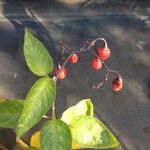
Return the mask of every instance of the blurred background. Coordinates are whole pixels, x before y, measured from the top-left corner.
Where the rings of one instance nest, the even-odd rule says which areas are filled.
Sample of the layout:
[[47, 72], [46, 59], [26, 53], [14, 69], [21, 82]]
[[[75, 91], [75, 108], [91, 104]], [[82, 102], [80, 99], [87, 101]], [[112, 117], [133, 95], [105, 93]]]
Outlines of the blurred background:
[[[102, 80], [104, 75], [103, 70], [99, 72], [93, 71], [90, 66], [91, 55], [82, 53], [79, 57], [79, 64], [67, 66], [69, 74], [65, 80], [59, 82], [57, 88], [56, 112], [58, 117], [67, 108], [85, 98], [91, 98], [95, 108], [95, 116], [99, 119], [114, 133], [121, 143], [122, 146], [116, 150], [150, 150], [150, 140], [150, 0], [25, 0], [1, 0], [0, 3], [0, 96], [11, 99], [17, 98], [24, 99], [32, 84], [39, 78], [31, 73], [25, 63], [23, 52], [23, 41], [25, 28], [29, 29], [36, 37], [42, 41], [52, 56], [56, 65], [60, 49], [57, 45], [60, 40], [69, 45], [72, 49], [77, 50], [80, 48], [80, 44], [86, 40], [91, 40], [100, 37], [105, 38], [112, 53], [111, 58], [105, 63], [111, 68], [119, 71], [123, 78], [124, 82], [124, 88], [118, 93], [113, 93], [111, 85], [113, 77], [102, 89], [98, 90], [92, 89], [92, 85]], [[10, 129], [0, 129], [0, 145], [4, 145], [7, 149], [11, 150], [15, 145], [15, 133]], [[44, 120], [42, 120], [39, 124], [28, 132], [23, 138], [28, 143], [32, 133], [40, 128]]]

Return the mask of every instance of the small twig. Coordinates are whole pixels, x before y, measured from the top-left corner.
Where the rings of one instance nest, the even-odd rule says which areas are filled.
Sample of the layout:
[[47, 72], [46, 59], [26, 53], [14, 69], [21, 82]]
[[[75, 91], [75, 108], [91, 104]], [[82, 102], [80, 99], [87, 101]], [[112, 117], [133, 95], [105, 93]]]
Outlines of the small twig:
[[98, 89], [102, 87], [103, 85], [104, 87], [104, 84], [108, 81], [108, 77], [110, 72], [107, 72], [103, 81], [99, 83], [98, 82], [95, 86], [94, 84], [93, 87], [94, 89]]

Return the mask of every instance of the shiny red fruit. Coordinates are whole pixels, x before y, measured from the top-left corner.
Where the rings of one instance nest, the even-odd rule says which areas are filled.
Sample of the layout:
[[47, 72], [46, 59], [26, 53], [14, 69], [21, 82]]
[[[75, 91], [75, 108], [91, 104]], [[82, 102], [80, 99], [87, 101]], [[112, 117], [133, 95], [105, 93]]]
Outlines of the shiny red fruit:
[[123, 87], [123, 82], [122, 78], [118, 77], [114, 79], [112, 85], [114, 91], [120, 91]]
[[111, 52], [109, 48], [105, 49], [106, 48], [98, 48], [98, 55], [102, 60], [106, 60], [110, 57], [111, 53]]
[[91, 66], [94, 70], [98, 70], [101, 69], [102, 65], [102, 64], [101, 60], [97, 58], [93, 58], [91, 62]]
[[78, 62], [78, 55], [77, 54], [73, 54], [70, 58], [69, 61], [74, 64]]
[[57, 78], [61, 80], [65, 78], [67, 76], [67, 72], [68, 72], [66, 68], [63, 68], [61, 71], [61, 68], [56, 68], [54, 71], [55, 76], [57, 76]]

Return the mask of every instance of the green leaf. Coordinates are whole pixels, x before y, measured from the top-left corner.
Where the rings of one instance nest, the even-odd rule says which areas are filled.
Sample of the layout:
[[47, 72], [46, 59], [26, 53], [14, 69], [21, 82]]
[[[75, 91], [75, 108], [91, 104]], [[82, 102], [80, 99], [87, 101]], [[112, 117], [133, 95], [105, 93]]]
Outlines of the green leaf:
[[55, 100], [56, 90], [56, 84], [54, 80], [49, 78], [50, 77], [44, 77], [42, 78], [41, 78], [33, 85], [28, 94], [26, 98], [24, 106], [21, 117], [20, 117], [17, 129], [17, 134], [19, 137], [21, 136], [37, 123], [41, 119], [43, 115], [48, 112], [48, 111], [52, 105], [53, 101]]
[[63, 113], [61, 119], [62, 120], [66, 123], [69, 124], [73, 121], [71, 120], [74, 120], [75, 117], [78, 116], [82, 115], [93, 116], [93, 105], [90, 99], [84, 99], [86, 100], [82, 100], [74, 106], [73, 106], [69, 108], [65, 111]]
[[24, 100], [6, 100], [2, 99], [2, 101], [0, 98], [0, 127], [9, 128], [16, 128], [17, 126], [18, 121], [20, 117], [23, 107], [24, 102], [22, 101]]
[[42, 128], [40, 137], [40, 141], [41, 149], [44, 150], [71, 150], [71, 142], [72, 142], [70, 129], [69, 128], [64, 122], [60, 120], [54, 120], [56, 119], [49, 121], [46, 122]]
[[49, 53], [42, 43], [35, 37], [29, 32], [27, 31], [25, 32], [24, 43], [24, 53], [27, 64], [30, 70], [35, 74], [39, 76], [47, 76], [53, 69], [53, 61]]
[[118, 141], [108, 129], [98, 120], [92, 117], [88, 116], [79, 116], [75, 118], [74, 119], [74, 120], [70, 126], [71, 131], [72, 135], [73, 143], [75, 143], [76, 144], [78, 148], [99, 148], [103, 149], [108, 148], [115, 148], [121, 145], [119, 143]]

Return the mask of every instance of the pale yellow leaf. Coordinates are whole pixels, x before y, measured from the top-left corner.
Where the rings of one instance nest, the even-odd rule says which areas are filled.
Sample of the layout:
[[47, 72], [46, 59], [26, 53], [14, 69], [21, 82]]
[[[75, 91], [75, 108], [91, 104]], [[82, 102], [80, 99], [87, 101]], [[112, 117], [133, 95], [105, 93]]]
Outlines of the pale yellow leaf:
[[[31, 138], [30, 142], [30, 146], [37, 148], [40, 148], [40, 131], [38, 131], [34, 133]], [[76, 142], [72, 142], [72, 150], [75, 150], [80, 148], [80, 145], [75, 143]]]
[[40, 148], [40, 131], [38, 131], [34, 133], [31, 138], [30, 142], [30, 146], [37, 148]]

